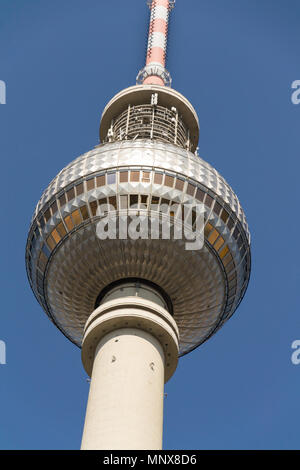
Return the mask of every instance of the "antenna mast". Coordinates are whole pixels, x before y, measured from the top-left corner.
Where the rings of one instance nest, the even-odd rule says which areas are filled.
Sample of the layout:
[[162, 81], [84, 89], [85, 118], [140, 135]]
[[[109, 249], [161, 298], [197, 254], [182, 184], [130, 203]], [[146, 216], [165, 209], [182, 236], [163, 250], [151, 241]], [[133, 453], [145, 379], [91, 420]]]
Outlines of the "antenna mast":
[[148, 0], [147, 3], [150, 9], [150, 20], [148, 40], [146, 60], [146, 65], [139, 73], [137, 77], [137, 84], [152, 85], [171, 86], [171, 77], [169, 73], [165, 68], [168, 31], [169, 15], [175, 4], [175, 0]]

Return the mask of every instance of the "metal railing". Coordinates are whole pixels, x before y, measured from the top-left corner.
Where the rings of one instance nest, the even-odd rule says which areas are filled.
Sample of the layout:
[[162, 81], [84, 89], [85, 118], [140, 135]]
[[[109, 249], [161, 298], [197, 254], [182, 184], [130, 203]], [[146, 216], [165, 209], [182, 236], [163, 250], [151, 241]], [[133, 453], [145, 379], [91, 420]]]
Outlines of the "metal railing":
[[158, 105], [141, 105], [133, 106], [129, 105], [127, 109], [122, 114], [112, 121], [107, 137], [107, 141], [146, 139], [151, 139], [174, 144], [190, 150], [189, 132], [178, 113], [176, 108], [169, 109]]

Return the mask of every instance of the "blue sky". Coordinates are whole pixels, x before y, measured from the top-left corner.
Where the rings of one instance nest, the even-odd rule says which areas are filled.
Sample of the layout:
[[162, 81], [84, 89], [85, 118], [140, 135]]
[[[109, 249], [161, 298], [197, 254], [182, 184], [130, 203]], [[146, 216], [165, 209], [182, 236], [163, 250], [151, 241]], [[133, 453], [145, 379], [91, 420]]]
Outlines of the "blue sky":
[[[299, 56], [300, 36], [300, 5], [298, 0], [178, 0], [172, 15], [169, 38], [168, 67], [173, 79], [173, 86], [190, 100], [198, 112], [200, 123], [199, 153], [223, 175], [237, 193], [246, 213], [252, 236], [252, 275], [247, 293], [236, 314], [212, 339], [190, 354], [181, 359], [176, 373], [166, 387], [164, 437], [164, 449], [299, 449], [300, 392], [300, 367], [291, 363], [291, 342], [300, 338], [298, 233], [300, 227], [297, 209], [300, 164], [299, 151], [300, 107], [291, 103], [291, 83], [300, 78]], [[25, 243], [32, 213], [41, 194], [52, 178], [69, 162], [98, 143], [98, 127], [102, 110], [109, 99], [118, 91], [135, 83], [136, 73], [144, 65], [148, 11], [144, 0], [106, 2], [98, 0], [2, 0], [0, 8], [0, 77], [7, 85], [7, 105], [0, 105], [0, 153], [2, 166], [1, 295], [0, 338], [7, 345], [7, 365], [0, 365], [0, 449], [79, 449], [89, 385], [81, 364], [80, 351], [52, 325], [34, 298], [27, 281], [24, 262]]]

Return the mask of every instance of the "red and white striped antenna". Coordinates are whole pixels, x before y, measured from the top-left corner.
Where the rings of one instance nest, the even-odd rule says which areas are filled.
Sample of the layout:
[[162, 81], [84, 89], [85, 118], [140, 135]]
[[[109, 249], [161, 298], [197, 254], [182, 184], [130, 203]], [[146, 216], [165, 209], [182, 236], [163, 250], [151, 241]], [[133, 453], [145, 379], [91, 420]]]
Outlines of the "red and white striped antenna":
[[175, 4], [175, 0], [148, 0], [147, 3], [151, 11], [150, 16], [150, 20], [148, 40], [146, 60], [146, 65], [139, 73], [137, 77], [137, 84], [151, 84], [165, 86], [171, 86], [171, 76], [165, 67], [166, 63], [166, 56], [168, 32], [169, 15]]

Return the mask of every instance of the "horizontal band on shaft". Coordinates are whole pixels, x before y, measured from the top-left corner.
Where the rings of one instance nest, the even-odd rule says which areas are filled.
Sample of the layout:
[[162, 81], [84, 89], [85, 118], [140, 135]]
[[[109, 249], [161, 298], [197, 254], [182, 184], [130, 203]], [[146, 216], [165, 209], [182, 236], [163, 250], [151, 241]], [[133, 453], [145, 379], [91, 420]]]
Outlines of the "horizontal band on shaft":
[[158, 63], [162, 65], [164, 68], [165, 62], [165, 52], [162, 48], [158, 47], [153, 47], [155, 48], [152, 48], [148, 51], [146, 65], [149, 65], [153, 63]]
[[151, 22], [150, 25], [149, 30], [149, 34], [151, 34], [154, 32], [159, 32], [167, 36], [168, 30], [168, 22], [163, 19], [157, 18]]
[[165, 19], [167, 22], [169, 13], [168, 9], [162, 6], [157, 6], [151, 9], [151, 20], [153, 20], [157, 18], [164, 19]]
[[160, 32], [155, 32], [149, 35], [148, 46], [148, 50], [151, 48], [156, 47], [160, 47], [165, 50], [166, 48], [167, 39], [166, 35]]
[[150, 76], [146, 78], [143, 83], [145, 85], [155, 85], [164, 86], [164, 80], [161, 78], [157, 76]]

